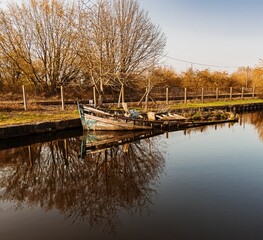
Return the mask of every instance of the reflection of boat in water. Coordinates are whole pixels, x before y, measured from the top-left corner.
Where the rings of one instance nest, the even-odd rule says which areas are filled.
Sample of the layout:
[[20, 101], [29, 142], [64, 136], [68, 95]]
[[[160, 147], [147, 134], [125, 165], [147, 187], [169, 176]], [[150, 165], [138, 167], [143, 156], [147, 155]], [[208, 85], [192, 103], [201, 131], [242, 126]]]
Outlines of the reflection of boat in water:
[[192, 119], [188, 119], [176, 114], [167, 113], [163, 114], [158, 114], [151, 112], [147, 114], [138, 114], [140, 113], [133, 114], [128, 111], [128, 116], [125, 114], [120, 114], [112, 113], [98, 109], [94, 107], [81, 104], [78, 104], [79, 111], [82, 124], [84, 130], [104, 130], [119, 131], [134, 130], [167, 129], [181, 129], [212, 124], [228, 122], [233, 122], [237, 120], [235, 118], [229, 118], [221, 120], [197, 121], [193, 121]]
[[137, 142], [143, 139], [145, 139], [164, 133], [161, 131], [123, 131], [125, 132], [117, 131], [95, 131], [97, 132], [90, 133], [84, 137], [82, 145], [82, 154], [85, 150], [86, 153], [93, 153], [107, 149], [116, 146], [128, 144], [132, 142]]

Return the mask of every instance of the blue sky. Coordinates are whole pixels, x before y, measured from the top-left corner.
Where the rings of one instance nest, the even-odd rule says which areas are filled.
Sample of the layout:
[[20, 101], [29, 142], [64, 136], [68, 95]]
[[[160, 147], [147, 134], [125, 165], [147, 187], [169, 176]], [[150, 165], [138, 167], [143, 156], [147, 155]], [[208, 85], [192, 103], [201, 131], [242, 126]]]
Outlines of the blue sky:
[[[247, 66], [254, 67], [259, 64], [260, 58], [263, 58], [263, 1], [255, 0], [138, 0], [140, 5], [149, 15], [153, 23], [159, 25], [167, 38], [167, 42], [166, 53], [169, 57], [192, 62], [218, 66], [219, 67], [207, 66], [192, 64], [195, 69], [206, 69], [232, 72], [236, 70], [238, 66]], [[172, 66], [176, 71], [183, 71], [190, 67], [191, 64], [164, 58], [164, 64]]]

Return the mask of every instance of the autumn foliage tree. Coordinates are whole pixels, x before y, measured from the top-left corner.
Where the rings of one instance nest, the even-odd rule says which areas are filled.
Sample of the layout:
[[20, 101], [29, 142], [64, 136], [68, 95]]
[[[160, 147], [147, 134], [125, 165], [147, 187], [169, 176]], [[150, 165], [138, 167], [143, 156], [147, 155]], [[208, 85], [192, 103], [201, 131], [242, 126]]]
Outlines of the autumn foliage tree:
[[181, 79], [180, 75], [172, 68], [170, 67], [166, 67], [158, 66], [160, 67], [156, 67], [153, 71], [151, 71], [150, 77], [155, 86], [170, 87], [177, 86], [175, 87], [181, 86]]
[[238, 85], [246, 88], [251, 87], [252, 79], [252, 68], [248, 67], [239, 67], [236, 72], [233, 73], [231, 77], [233, 78], [236, 83], [236, 85]]
[[235, 78], [228, 73], [224, 71], [212, 71], [207, 69], [203, 70], [198, 70], [191, 68], [190, 68], [184, 72], [180, 75], [182, 79], [182, 87], [189, 88], [197, 89], [204, 88], [212, 88], [210, 89], [221, 88], [226, 89], [232, 86], [237, 86], [237, 82]]
[[258, 93], [261, 98], [263, 97], [263, 64], [262, 60], [261, 60], [259, 65], [253, 69], [252, 74], [253, 72], [253, 81], [252, 83], [253, 87], [256, 87]]

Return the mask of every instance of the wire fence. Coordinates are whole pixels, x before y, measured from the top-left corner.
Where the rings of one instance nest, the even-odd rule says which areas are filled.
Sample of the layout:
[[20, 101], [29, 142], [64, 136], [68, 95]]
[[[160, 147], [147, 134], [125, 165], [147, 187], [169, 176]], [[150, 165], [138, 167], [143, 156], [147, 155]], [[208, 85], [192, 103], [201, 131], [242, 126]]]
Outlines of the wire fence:
[[[0, 104], [2, 109], [11, 110], [13, 108], [18, 109], [31, 110], [44, 108], [46, 109], [61, 110], [69, 109], [76, 106], [76, 102], [80, 101], [88, 103], [97, 102], [98, 95], [93, 86], [75, 85], [69, 85], [67, 86], [59, 87], [54, 95], [48, 97], [45, 92], [36, 92], [31, 88], [26, 86], [22, 86], [14, 92], [4, 93], [0, 94]], [[186, 103], [190, 101], [197, 102], [217, 101], [226, 100], [231, 101], [237, 99], [247, 99], [256, 98], [257, 96], [256, 88], [235, 88], [231, 87], [227, 89], [219, 88], [192, 88], [170, 87], [154, 87], [149, 95], [149, 102], [166, 104], [179, 103]], [[147, 91], [147, 88], [143, 89], [138, 89], [124, 88], [124, 101], [133, 104], [143, 104], [145, 99], [143, 97]], [[118, 104], [120, 92], [113, 89], [105, 87], [103, 95], [103, 102], [110, 104]]]

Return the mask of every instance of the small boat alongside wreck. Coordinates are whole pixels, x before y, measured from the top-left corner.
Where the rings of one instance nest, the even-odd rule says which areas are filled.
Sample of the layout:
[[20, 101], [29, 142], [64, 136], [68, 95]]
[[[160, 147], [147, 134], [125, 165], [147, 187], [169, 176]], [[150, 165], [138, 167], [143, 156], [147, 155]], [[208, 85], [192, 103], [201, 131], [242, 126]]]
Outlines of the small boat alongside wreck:
[[232, 122], [238, 121], [237, 119], [232, 117], [228, 117], [227, 119], [213, 120], [194, 120], [190, 118], [186, 118], [177, 114], [167, 113], [159, 113], [149, 112], [146, 114], [135, 113], [131, 112], [121, 113], [113, 113], [96, 108], [92, 106], [78, 103], [78, 107], [83, 128], [83, 130], [116, 131], [129, 131], [140, 130], [163, 129], [183, 129], [193, 127], [215, 124], [219, 123]]

